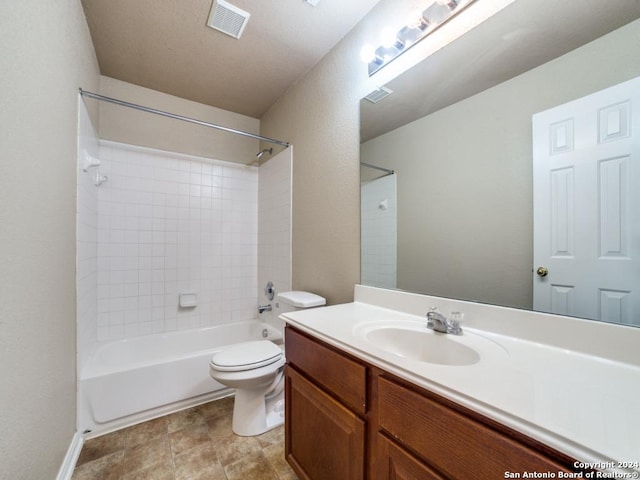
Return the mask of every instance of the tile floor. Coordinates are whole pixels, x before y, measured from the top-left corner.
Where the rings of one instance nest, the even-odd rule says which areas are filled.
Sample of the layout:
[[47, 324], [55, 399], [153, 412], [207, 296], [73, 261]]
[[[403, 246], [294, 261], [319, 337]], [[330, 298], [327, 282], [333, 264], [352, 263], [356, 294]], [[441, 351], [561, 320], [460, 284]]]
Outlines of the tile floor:
[[257, 437], [242, 437], [234, 435], [231, 430], [232, 396], [172, 414], [86, 441], [83, 447], [73, 475], [72, 480], [278, 480], [298, 480], [284, 459], [284, 428], [280, 427]]

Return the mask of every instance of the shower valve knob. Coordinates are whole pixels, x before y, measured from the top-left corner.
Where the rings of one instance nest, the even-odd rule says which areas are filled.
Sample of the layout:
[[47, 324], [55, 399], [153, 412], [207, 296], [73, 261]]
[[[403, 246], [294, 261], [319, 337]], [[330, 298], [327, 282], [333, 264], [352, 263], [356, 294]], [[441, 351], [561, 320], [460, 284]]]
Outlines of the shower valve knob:
[[265, 295], [270, 301], [274, 299], [275, 293], [274, 284], [270, 281], [269, 281], [266, 286], [264, 290]]

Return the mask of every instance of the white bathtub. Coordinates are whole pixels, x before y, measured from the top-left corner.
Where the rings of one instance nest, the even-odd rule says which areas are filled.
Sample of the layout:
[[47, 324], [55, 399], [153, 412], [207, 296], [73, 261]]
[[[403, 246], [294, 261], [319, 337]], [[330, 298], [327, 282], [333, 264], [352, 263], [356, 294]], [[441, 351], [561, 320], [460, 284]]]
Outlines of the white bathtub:
[[282, 343], [282, 333], [269, 324], [255, 320], [239, 322], [201, 329], [138, 337], [101, 344], [90, 358], [81, 372], [79, 380], [79, 405], [78, 428], [80, 432], [91, 432], [90, 436], [127, 426], [223, 396], [232, 392], [209, 377], [209, 362], [213, 354], [231, 344], [266, 338], [277, 343]]

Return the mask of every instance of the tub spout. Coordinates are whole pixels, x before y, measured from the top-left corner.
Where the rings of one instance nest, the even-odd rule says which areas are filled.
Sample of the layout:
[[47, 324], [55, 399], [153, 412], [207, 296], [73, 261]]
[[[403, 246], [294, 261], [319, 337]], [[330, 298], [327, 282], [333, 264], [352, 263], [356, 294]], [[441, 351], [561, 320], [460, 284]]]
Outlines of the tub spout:
[[272, 311], [272, 307], [271, 304], [267, 304], [269, 305], [259, 305], [258, 307], [258, 311], [260, 315], [266, 311]]

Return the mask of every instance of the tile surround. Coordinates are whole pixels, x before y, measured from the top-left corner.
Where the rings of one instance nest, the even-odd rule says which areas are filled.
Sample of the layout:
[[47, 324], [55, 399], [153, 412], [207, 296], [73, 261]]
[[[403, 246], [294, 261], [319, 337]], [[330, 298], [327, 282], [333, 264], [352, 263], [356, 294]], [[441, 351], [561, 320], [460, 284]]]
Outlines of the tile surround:
[[[291, 185], [292, 151], [285, 151], [258, 167], [208, 159], [99, 140], [80, 100], [77, 227], [78, 233], [78, 324], [79, 366], [84, 365], [94, 343], [141, 335], [196, 328], [255, 318], [257, 304], [266, 280], [273, 280], [278, 291], [291, 290]], [[81, 167], [84, 150], [101, 159], [100, 173], [108, 177], [108, 181], [98, 188], [92, 183], [96, 168], [84, 173]], [[198, 306], [194, 309], [183, 309], [178, 307], [178, 294], [185, 291], [198, 293]]]
[[[104, 172], [110, 180], [98, 189], [98, 258], [97, 299], [98, 341], [214, 325], [253, 317], [256, 303], [257, 265], [257, 202], [258, 168], [123, 145], [102, 141], [100, 152]], [[193, 309], [179, 308], [178, 301], [179, 292], [195, 292], [198, 296], [198, 306]]]
[[396, 175], [388, 175], [369, 182], [361, 186], [361, 283], [384, 288], [396, 288], [397, 268], [397, 214]]
[[91, 348], [97, 337], [97, 278], [98, 274], [97, 265], [98, 209], [98, 190], [95, 186], [93, 180], [97, 168], [92, 168], [87, 172], [83, 172], [83, 164], [86, 153], [94, 157], [99, 157], [99, 140], [83, 100], [79, 95], [78, 100], [78, 155], [77, 178], [76, 227], [77, 250], [76, 261], [76, 282], [77, 338], [78, 365], [83, 365], [91, 352]]
[[291, 252], [292, 244], [291, 240], [292, 184], [292, 147], [261, 164], [259, 172], [258, 202], [259, 206], [258, 225], [258, 303], [268, 303], [263, 291], [267, 281], [272, 281], [277, 292], [291, 291]]

